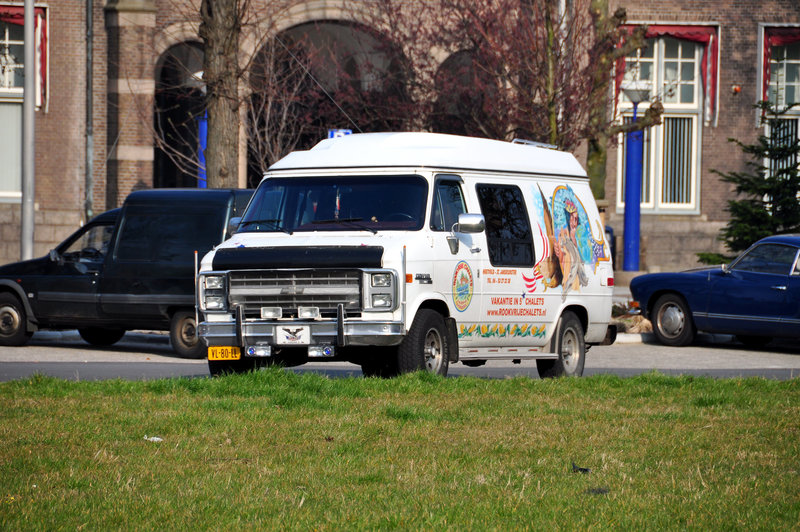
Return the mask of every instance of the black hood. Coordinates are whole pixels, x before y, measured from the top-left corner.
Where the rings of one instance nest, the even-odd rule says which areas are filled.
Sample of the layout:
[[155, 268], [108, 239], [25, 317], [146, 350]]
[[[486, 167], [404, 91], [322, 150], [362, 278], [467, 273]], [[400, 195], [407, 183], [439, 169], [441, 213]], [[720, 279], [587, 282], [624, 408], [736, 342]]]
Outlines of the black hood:
[[354, 268], [358, 267], [371, 268], [381, 268], [383, 246], [324, 246], [288, 247], [228, 248], [217, 250], [212, 263], [213, 270], [262, 269], [295, 268]]

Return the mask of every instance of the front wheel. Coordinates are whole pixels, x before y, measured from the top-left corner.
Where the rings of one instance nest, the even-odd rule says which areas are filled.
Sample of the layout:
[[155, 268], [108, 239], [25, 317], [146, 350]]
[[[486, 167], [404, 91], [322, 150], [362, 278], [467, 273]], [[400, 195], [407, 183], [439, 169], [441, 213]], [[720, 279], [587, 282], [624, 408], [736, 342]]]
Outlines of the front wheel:
[[26, 344], [33, 334], [27, 330], [26, 324], [27, 320], [25, 309], [19, 299], [12, 294], [8, 293], [0, 293], [0, 345], [5, 346], [20, 346]]
[[95, 327], [88, 327], [86, 328], [79, 328], [78, 331], [82, 339], [93, 346], [104, 347], [110, 346], [116, 343], [125, 335], [125, 329], [110, 329]]
[[191, 311], [178, 311], [172, 317], [170, 323], [170, 341], [174, 351], [181, 357], [185, 358], [198, 359], [207, 357], [207, 348], [200, 339], [197, 333], [197, 325], [195, 313]]
[[695, 327], [688, 306], [682, 297], [677, 294], [664, 294], [657, 299], [651, 316], [654, 334], [661, 343], [670, 346], [685, 346], [691, 344], [695, 335]]
[[439, 375], [446, 376], [448, 370], [450, 348], [446, 325], [443, 316], [434, 310], [426, 309], [420, 309], [414, 319], [407, 335], [398, 348], [397, 359], [399, 373], [407, 373], [420, 370]]
[[565, 311], [559, 320], [553, 341], [555, 345], [555, 351], [558, 355], [558, 359], [537, 359], [537, 369], [541, 378], [570, 377], [577, 377], [582, 376], [585, 362], [585, 341], [582, 323], [572, 311]]

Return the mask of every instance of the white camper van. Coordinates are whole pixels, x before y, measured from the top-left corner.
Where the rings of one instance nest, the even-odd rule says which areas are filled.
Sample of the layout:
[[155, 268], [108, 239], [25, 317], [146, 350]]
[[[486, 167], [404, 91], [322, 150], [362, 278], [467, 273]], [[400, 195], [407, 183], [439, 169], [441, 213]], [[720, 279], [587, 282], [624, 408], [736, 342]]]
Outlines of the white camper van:
[[374, 133], [323, 140], [311, 150], [292, 153], [269, 168], [249, 204], [234, 236], [203, 257], [198, 276], [199, 335], [207, 343], [211, 374], [246, 370], [265, 363], [301, 364], [309, 360], [347, 360], [360, 365], [365, 376], [387, 376], [422, 369], [445, 376], [451, 362], [475, 367], [493, 359], [535, 360], [541, 377], [582, 375], [587, 345], [612, 342], [615, 330], [610, 328], [613, 275], [610, 251], [585, 171], [571, 154], [522, 142], [509, 142], [427, 133]]

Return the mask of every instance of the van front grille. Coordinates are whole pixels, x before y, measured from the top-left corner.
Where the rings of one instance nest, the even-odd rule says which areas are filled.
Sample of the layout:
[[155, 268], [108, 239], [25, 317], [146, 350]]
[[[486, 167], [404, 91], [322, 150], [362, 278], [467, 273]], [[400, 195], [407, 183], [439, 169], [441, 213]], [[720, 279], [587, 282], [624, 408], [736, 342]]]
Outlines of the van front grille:
[[296, 317], [298, 307], [319, 307], [322, 317], [336, 317], [338, 304], [342, 304], [347, 315], [351, 317], [361, 316], [361, 270], [266, 270], [262, 271], [239, 271], [230, 273], [229, 297], [232, 307], [242, 306], [246, 318], [260, 318], [262, 307], [282, 307], [284, 317]]

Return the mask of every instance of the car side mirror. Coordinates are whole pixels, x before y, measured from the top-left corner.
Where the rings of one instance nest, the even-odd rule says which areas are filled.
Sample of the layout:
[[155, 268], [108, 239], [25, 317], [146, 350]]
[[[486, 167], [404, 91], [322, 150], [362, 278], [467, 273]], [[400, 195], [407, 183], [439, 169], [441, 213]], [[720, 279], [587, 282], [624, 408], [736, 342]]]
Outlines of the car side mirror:
[[228, 238], [234, 235], [237, 231], [243, 217], [231, 217], [228, 223], [226, 234]]
[[49, 259], [52, 263], [53, 262], [60, 264], [63, 263], [63, 258], [56, 249], [51, 249], [49, 253]]
[[454, 232], [469, 233], [482, 233], [485, 229], [485, 219], [482, 214], [462, 213], [458, 217], [458, 222], [453, 229]]
[[484, 231], [485, 227], [485, 220], [483, 215], [479, 214], [461, 213], [458, 217], [458, 222], [453, 225], [451, 232], [446, 238], [452, 255], [458, 254], [459, 246], [459, 242], [458, 238], [455, 234], [456, 232], [465, 233], [479, 233]]

